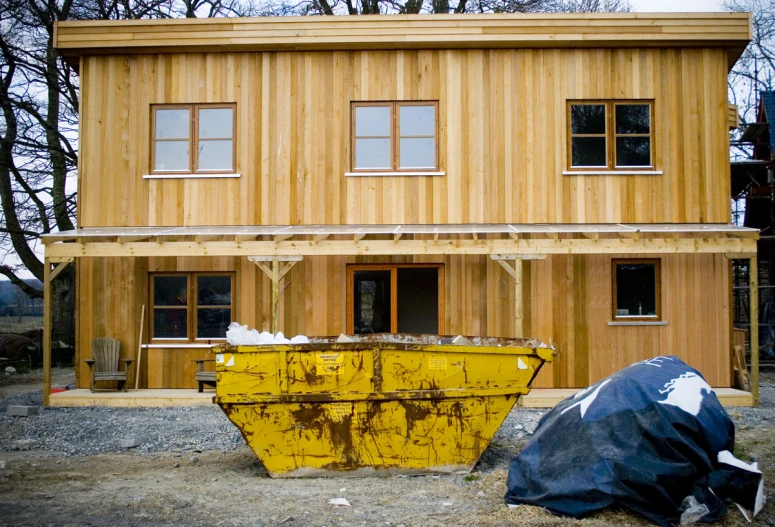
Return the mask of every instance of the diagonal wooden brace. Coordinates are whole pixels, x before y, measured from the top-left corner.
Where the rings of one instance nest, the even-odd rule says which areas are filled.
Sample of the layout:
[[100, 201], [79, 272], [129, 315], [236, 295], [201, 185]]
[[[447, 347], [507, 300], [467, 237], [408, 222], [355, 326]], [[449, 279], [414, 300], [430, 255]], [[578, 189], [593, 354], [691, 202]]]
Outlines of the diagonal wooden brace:
[[524, 306], [522, 290], [523, 284], [523, 260], [528, 259], [545, 259], [547, 255], [524, 255], [512, 254], [508, 255], [500, 254], [493, 254], [490, 258], [502, 266], [515, 281], [515, 337], [525, 337]]
[[[279, 286], [280, 282], [285, 276], [303, 257], [299, 256], [249, 256], [248, 260], [254, 262], [261, 270], [272, 282], [272, 311], [271, 330], [275, 335], [279, 330], [279, 296], [280, 290]], [[281, 268], [280, 263], [286, 262]]]

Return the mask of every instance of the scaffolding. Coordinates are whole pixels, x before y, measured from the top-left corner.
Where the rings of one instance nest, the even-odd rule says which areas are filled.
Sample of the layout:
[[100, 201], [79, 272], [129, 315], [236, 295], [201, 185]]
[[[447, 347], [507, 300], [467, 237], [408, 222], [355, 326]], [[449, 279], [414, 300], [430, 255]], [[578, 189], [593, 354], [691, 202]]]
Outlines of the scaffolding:
[[[760, 362], [775, 364], [775, 286], [771, 279], [771, 262], [763, 259], [758, 267], [759, 329], [760, 340], [759, 353]], [[733, 292], [733, 323], [735, 328], [746, 330], [746, 352], [750, 355], [750, 321], [749, 317], [750, 301], [750, 272], [749, 261], [735, 259], [732, 266]]]

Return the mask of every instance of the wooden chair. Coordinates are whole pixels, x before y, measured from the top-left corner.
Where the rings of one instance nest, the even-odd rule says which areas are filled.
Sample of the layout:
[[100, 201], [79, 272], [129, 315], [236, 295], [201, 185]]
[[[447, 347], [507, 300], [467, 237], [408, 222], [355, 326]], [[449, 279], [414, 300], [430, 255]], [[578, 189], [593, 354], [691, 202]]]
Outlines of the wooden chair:
[[[108, 390], [96, 390], [94, 386], [96, 382], [107, 381], [117, 381], [119, 390], [127, 391], [127, 373], [130, 369], [130, 365], [134, 359], [120, 359], [120, 341], [109, 337], [94, 339], [91, 344], [93, 355], [93, 359], [83, 361], [88, 364], [91, 372], [91, 391], [110, 391]], [[124, 361], [124, 371], [119, 371], [119, 363]]]
[[745, 356], [745, 345], [733, 345], [733, 361], [734, 383], [734, 388], [749, 392], [751, 391], [751, 384]]
[[216, 385], [216, 372], [212, 371], [204, 371], [204, 362], [214, 362], [214, 359], [199, 359], [194, 361], [197, 363], [197, 371], [195, 375], [195, 379], [198, 384], [198, 392], [202, 394], [205, 384], [215, 387]]

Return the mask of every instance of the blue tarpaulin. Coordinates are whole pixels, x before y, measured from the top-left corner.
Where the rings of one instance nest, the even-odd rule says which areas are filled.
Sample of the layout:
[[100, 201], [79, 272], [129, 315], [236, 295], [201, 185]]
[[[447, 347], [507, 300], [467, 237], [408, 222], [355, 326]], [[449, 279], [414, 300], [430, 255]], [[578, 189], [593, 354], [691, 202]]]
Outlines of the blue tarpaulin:
[[510, 465], [505, 499], [508, 503], [538, 505], [557, 514], [579, 518], [613, 505], [623, 506], [661, 525], [678, 524], [689, 503], [699, 507], [701, 521], [712, 521], [726, 514], [725, 498], [729, 498], [753, 510], [755, 497], [761, 482], [761, 473], [719, 463], [719, 453], [734, 450], [734, 424], [701, 374], [676, 357], [667, 356], [636, 363], [566, 399], [542, 417], [532, 439]]

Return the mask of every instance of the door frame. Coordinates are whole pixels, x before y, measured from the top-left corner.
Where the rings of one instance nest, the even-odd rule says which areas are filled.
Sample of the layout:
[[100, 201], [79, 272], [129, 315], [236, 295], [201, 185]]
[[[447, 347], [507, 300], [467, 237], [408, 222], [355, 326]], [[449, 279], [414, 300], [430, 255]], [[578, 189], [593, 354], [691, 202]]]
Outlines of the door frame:
[[439, 334], [445, 334], [445, 263], [426, 263], [366, 264], [352, 264], [348, 263], [346, 268], [347, 286], [346, 305], [347, 320], [346, 332], [352, 335], [354, 331], [354, 275], [356, 271], [390, 271], [391, 309], [391, 333], [397, 333], [398, 317], [398, 297], [397, 274], [399, 268], [436, 268], [438, 272], [438, 322]]

